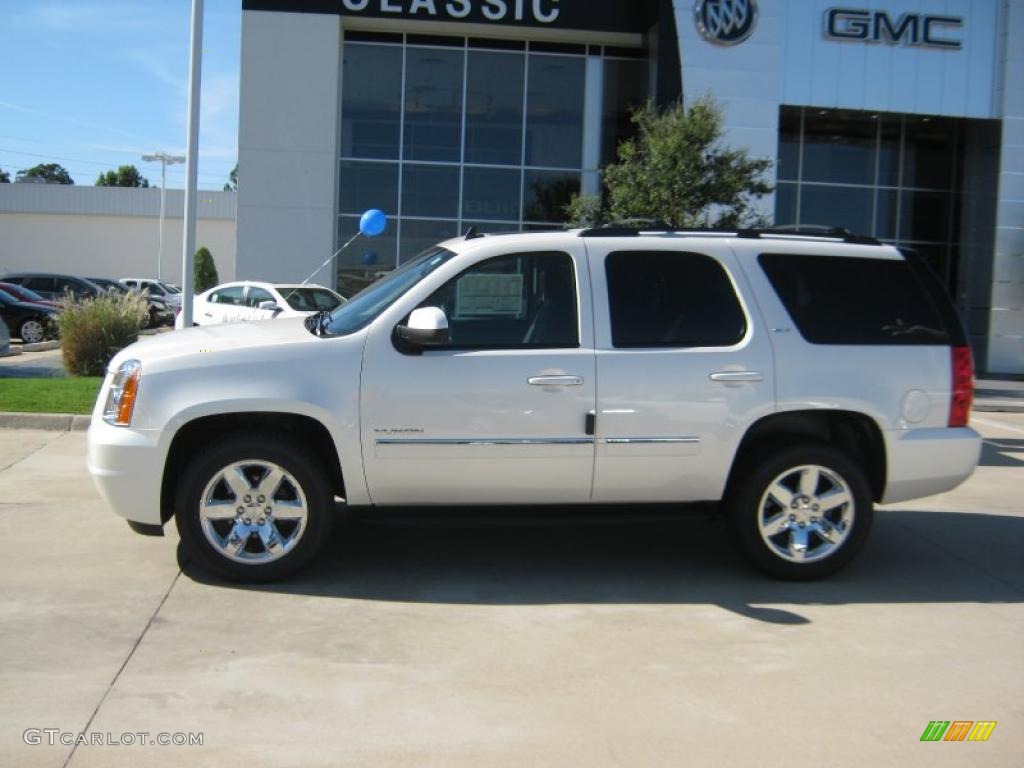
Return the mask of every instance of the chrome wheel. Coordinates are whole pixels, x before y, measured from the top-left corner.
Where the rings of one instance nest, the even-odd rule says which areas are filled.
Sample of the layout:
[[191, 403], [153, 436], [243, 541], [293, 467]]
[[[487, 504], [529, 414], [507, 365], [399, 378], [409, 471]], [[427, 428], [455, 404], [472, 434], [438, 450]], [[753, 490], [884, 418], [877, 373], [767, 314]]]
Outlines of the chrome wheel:
[[34, 320], [27, 320], [21, 326], [20, 331], [20, 335], [24, 343], [35, 343], [43, 341], [45, 337], [45, 328], [41, 322]]
[[293, 550], [307, 529], [309, 510], [306, 494], [295, 477], [280, 466], [267, 460], [251, 459], [231, 463], [215, 473], [207, 484], [200, 499], [199, 517], [202, 530], [207, 540], [219, 554], [233, 561], [248, 564], [263, 564], [277, 560]]
[[790, 468], [775, 477], [761, 497], [758, 509], [757, 524], [762, 540], [775, 555], [787, 561], [795, 563], [810, 563], [829, 557], [844, 543], [852, 530], [856, 512], [854, 495], [849, 485], [839, 474], [823, 466], [809, 464]]

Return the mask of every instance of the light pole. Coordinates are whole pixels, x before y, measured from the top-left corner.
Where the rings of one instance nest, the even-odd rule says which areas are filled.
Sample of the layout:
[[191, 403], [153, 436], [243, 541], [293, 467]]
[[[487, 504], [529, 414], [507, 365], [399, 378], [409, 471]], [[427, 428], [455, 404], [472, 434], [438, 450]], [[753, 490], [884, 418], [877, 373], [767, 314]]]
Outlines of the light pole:
[[157, 269], [157, 280], [162, 279], [162, 258], [164, 237], [163, 237], [165, 213], [166, 171], [167, 166], [185, 162], [185, 156], [172, 155], [162, 151], [156, 153], [143, 155], [142, 159], [147, 162], [161, 162], [161, 185], [159, 231], [159, 239]]
[[203, 0], [192, 0], [190, 51], [191, 55], [189, 85], [188, 126], [186, 141], [186, 182], [184, 196], [184, 227], [182, 271], [182, 315], [183, 327], [187, 329], [192, 327], [193, 293], [193, 254], [195, 250], [198, 152], [200, 120], [200, 99], [203, 22]]

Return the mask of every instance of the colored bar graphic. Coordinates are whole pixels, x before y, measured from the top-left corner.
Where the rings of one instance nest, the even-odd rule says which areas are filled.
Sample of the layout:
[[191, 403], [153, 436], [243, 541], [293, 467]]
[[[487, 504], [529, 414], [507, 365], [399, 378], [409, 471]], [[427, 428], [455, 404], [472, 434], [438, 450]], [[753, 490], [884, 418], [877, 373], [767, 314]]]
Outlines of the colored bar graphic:
[[949, 725], [951, 721], [930, 721], [919, 741], [939, 741], [942, 737]]
[[998, 721], [977, 721], [968, 737], [968, 741], [987, 741]]

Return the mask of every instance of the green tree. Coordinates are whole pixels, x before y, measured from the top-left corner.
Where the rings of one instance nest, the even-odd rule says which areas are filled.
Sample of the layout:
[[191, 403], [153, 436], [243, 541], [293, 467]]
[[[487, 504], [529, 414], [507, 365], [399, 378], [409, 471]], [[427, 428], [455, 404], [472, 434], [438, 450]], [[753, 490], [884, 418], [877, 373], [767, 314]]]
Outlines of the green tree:
[[229, 174], [229, 182], [224, 185], [223, 190], [226, 191], [236, 191], [238, 187], [238, 166], [236, 162], [235, 166]]
[[67, 170], [57, 163], [49, 163], [45, 164], [39, 164], [28, 169], [24, 169], [17, 172], [16, 181], [21, 182], [27, 179], [34, 179], [56, 184], [73, 185], [74, 182]]
[[0, 183], [10, 183], [10, 178], [9, 173], [1, 169], [0, 170]]
[[204, 245], [196, 251], [194, 258], [194, 290], [197, 294], [215, 286], [219, 283], [219, 278], [213, 257], [210, 251]]
[[112, 170], [100, 174], [96, 181], [95, 186], [114, 187], [138, 187], [147, 188], [150, 186], [148, 180], [140, 174], [139, 170], [133, 165], [121, 165], [116, 171]]
[[752, 158], [746, 150], [727, 147], [722, 144], [723, 124], [721, 109], [710, 96], [697, 99], [688, 109], [677, 103], [660, 111], [650, 102], [634, 111], [632, 121], [637, 127], [637, 135], [622, 142], [618, 149], [618, 161], [604, 169], [605, 194], [601, 196], [575, 197], [564, 210], [578, 226], [633, 219], [649, 220], [677, 228], [761, 226], [767, 223], [751, 206], [753, 201], [773, 190], [762, 175], [773, 166], [773, 160]]

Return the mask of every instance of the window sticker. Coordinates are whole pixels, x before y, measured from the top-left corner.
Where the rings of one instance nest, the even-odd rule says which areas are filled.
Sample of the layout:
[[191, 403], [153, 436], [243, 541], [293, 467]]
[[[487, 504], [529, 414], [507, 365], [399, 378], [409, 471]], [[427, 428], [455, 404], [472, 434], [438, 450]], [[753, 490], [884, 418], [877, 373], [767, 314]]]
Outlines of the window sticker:
[[525, 310], [524, 303], [524, 279], [522, 273], [504, 274], [482, 273], [464, 275], [457, 283], [455, 310], [455, 318], [490, 316], [522, 316]]

